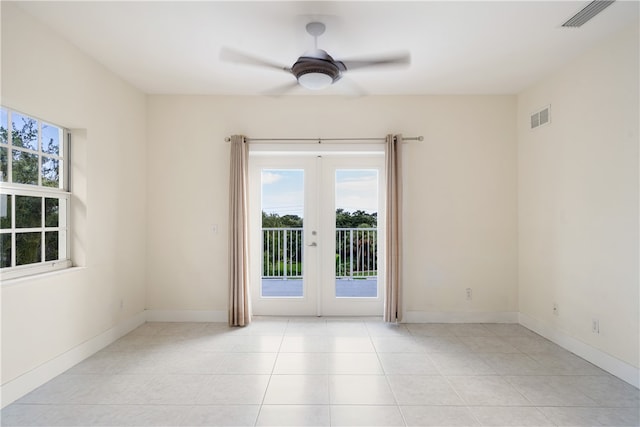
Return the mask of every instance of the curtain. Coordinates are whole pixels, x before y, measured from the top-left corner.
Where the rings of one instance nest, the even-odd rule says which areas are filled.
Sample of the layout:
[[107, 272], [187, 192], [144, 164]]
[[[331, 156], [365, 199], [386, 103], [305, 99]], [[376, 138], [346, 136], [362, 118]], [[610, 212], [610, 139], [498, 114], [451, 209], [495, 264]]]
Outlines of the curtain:
[[402, 232], [402, 139], [402, 135], [387, 135], [385, 146], [386, 178], [386, 212], [385, 245], [386, 250], [385, 267], [384, 322], [397, 322], [402, 320], [401, 264], [402, 258], [401, 250], [402, 246], [401, 236]]
[[230, 196], [229, 200], [230, 212], [229, 222], [230, 226], [229, 243], [229, 326], [247, 326], [251, 321], [249, 261], [249, 245], [248, 194], [248, 145], [244, 136], [234, 134], [231, 138], [230, 175]]

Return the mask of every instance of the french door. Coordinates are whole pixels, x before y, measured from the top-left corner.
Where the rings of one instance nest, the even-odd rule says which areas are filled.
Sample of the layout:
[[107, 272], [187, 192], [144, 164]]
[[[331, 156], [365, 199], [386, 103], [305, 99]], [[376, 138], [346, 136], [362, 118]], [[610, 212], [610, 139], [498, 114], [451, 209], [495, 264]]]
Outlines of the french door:
[[382, 154], [354, 155], [332, 155], [250, 156], [250, 189], [251, 229], [250, 234], [252, 297], [253, 313], [257, 315], [315, 315], [366, 316], [382, 314], [383, 294], [383, 243], [384, 207], [383, 178], [384, 158]]

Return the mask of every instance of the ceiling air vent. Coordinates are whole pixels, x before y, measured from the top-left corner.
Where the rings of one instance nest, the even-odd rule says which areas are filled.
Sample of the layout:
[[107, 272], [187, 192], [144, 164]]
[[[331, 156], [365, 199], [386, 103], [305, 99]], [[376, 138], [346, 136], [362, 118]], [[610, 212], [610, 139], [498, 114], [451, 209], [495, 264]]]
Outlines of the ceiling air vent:
[[607, 7], [612, 4], [616, 0], [594, 0], [586, 6], [579, 12], [563, 24], [561, 25], [564, 27], [569, 27], [576, 28], [580, 27], [601, 12]]
[[533, 129], [548, 124], [550, 121], [550, 105], [534, 113], [530, 117], [530, 128]]

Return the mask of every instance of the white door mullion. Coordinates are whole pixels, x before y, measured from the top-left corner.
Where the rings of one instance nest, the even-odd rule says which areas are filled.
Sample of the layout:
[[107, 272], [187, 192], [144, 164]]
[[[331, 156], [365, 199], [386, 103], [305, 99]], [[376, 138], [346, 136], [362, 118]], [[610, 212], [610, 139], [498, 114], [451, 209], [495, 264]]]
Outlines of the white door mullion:
[[315, 230], [316, 234], [315, 239], [319, 246], [315, 248], [314, 259], [315, 264], [318, 266], [316, 273], [315, 283], [317, 283], [316, 290], [316, 296], [317, 300], [316, 305], [316, 315], [321, 317], [323, 313], [322, 300], [323, 296], [322, 275], [322, 255], [327, 241], [324, 230], [321, 223], [322, 213], [321, 209], [323, 198], [323, 190], [322, 179], [323, 161], [322, 156], [317, 156], [315, 166], [316, 183], [317, 183], [315, 191], [313, 191], [314, 197], [313, 205], [315, 216], [318, 220], [315, 221]]

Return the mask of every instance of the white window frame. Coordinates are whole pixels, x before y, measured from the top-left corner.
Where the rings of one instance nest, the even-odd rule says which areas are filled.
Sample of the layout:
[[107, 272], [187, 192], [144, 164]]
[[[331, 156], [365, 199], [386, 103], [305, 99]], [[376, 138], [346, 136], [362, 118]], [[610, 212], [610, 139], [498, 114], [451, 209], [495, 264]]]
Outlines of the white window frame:
[[[70, 174], [70, 132], [63, 127], [22, 112], [2, 106], [2, 110], [7, 111], [7, 144], [0, 144], [0, 147], [7, 149], [7, 173], [6, 182], [0, 182], [0, 197], [11, 197], [11, 227], [0, 230], [1, 235], [11, 235], [11, 266], [0, 268], [0, 277], [3, 283], [8, 280], [65, 269], [72, 266], [70, 247], [70, 210], [71, 194], [69, 190]], [[38, 131], [38, 149], [34, 150], [21, 147], [15, 149], [38, 156], [38, 184], [27, 184], [13, 183], [12, 162], [13, 157], [12, 130], [12, 117], [13, 112], [37, 121]], [[16, 228], [16, 196], [38, 197], [42, 199], [41, 222], [40, 227], [26, 228]], [[22, 233], [41, 233], [42, 240], [40, 262], [21, 265], [16, 265], [16, 235]], [[42, 136], [42, 124], [54, 126], [62, 130], [62, 137], [60, 142], [58, 156], [43, 151]], [[42, 186], [42, 164], [43, 158], [53, 158], [59, 161], [59, 188]], [[58, 199], [60, 208], [58, 214], [58, 225], [54, 227], [48, 227], [45, 223], [45, 211], [44, 204], [46, 199]], [[58, 249], [59, 259], [46, 261], [46, 240], [44, 235], [48, 232], [58, 232]], [[8, 208], [8, 202], [3, 207]]]

